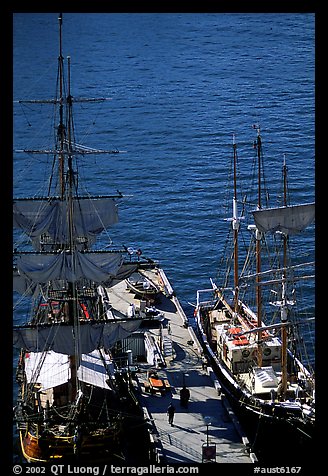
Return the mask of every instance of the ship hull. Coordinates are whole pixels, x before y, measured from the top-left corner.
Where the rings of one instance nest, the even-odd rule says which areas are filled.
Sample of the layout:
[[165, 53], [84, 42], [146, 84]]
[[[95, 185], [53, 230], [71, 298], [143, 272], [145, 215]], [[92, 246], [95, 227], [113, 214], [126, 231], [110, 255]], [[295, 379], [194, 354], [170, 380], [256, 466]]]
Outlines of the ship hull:
[[252, 451], [256, 454], [260, 462], [273, 463], [277, 461], [298, 463], [304, 456], [306, 460], [314, 447], [315, 435], [314, 419], [303, 414], [300, 406], [289, 402], [268, 402], [255, 397], [242, 388], [221, 359], [212, 351], [203, 328], [196, 318], [198, 334], [205, 354], [221, 387], [223, 393], [228, 400], [248, 437]]
[[78, 449], [74, 436], [61, 437], [57, 436], [39, 436], [34, 434], [30, 431], [20, 431], [20, 443], [22, 455], [25, 460], [30, 463], [44, 463], [54, 461], [69, 461], [78, 460], [79, 462], [88, 461], [95, 463], [99, 463], [122, 458], [117, 440], [111, 435], [105, 435], [101, 434], [96, 436], [87, 435], [83, 437]]
[[[134, 387], [129, 388], [126, 374], [116, 374], [116, 391], [80, 383], [84, 395], [69, 405], [66, 397], [69, 392], [69, 383], [47, 390], [48, 400], [44, 401], [46, 391], [33, 393], [36, 397], [22, 403], [20, 398], [20, 402], [15, 408], [15, 415], [19, 436], [21, 453], [24, 460], [31, 463], [35, 462], [70, 461], [101, 463], [106, 462], [138, 461], [148, 457], [148, 443], [149, 439], [146, 425], [142, 424], [144, 420], [143, 411], [136, 398]], [[30, 390], [29, 386], [23, 384], [20, 389], [20, 395], [26, 395]], [[58, 369], [52, 367], [53, 374]], [[93, 369], [94, 377], [97, 372]]]

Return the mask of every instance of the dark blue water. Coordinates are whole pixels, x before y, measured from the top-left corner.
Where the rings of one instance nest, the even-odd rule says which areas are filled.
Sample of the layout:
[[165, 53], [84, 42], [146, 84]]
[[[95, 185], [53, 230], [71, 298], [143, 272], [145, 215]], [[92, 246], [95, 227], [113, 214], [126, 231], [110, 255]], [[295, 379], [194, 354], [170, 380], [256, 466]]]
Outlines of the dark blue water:
[[[140, 247], [144, 254], [160, 261], [185, 308], [190, 311], [188, 302], [195, 302], [195, 290], [209, 286], [209, 278], [216, 276], [228, 225], [222, 219], [226, 212], [222, 208], [231, 158], [232, 132], [236, 134], [241, 174], [248, 179], [254, 154], [252, 144], [257, 135], [251, 126], [258, 122], [261, 126], [266, 171], [273, 196], [279, 192], [283, 157], [286, 153], [293, 203], [314, 201], [315, 188], [314, 111], [314, 14], [208, 14], [202, 13], [162, 14], [68, 14], [64, 15], [64, 56], [71, 56], [72, 74], [72, 95], [76, 97], [112, 97], [111, 101], [99, 105], [75, 104], [75, 130], [77, 143], [105, 149], [117, 148], [126, 152], [119, 155], [85, 157], [80, 165], [79, 174], [87, 180], [87, 189], [92, 193], [110, 193], [118, 189], [131, 197], [123, 202], [120, 209], [120, 221], [109, 233], [115, 243]], [[58, 51], [58, 14], [14, 14], [14, 99], [54, 97]], [[14, 105], [14, 144], [16, 149], [50, 147], [54, 141], [49, 128], [53, 113], [51, 106]], [[46, 187], [39, 181], [50, 172], [50, 159], [16, 154], [14, 161], [14, 195], [21, 196], [45, 193]], [[314, 225], [297, 240], [302, 259], [314, 259]], [[314, 304], [314, 287], [306, 285], [304, 289], [309, 301]]]

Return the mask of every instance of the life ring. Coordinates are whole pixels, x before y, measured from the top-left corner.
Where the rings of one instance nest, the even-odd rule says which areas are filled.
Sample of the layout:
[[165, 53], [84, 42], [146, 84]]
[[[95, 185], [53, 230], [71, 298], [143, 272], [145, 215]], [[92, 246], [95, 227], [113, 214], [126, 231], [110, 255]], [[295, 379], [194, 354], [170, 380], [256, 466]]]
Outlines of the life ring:
[[245, 358], [246, 358], [250, 355], [250, 351], [248, 349], [244, 349], [242, 352], [242, 357]]

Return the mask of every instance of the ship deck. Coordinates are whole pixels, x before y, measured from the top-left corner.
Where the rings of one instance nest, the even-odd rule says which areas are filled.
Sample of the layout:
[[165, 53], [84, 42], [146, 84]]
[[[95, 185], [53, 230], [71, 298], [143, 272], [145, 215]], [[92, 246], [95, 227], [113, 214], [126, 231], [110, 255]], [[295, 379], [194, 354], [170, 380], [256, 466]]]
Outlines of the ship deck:
[[[215, 462], [220, 463], [250, 463], [256, 461], [256, 456], [249, 452], [247, 439], [225, 397], [218, 388], [218, 384], [211, 368], [204, 365], [200, 345], [191, 327], [187, 326], [187, 318], [177, 298], [169, 293], [161, 293], [155, 305], [170, 325], [163, 325], [161, 329], [148, 327], [147, 332], [152, 335], [162, 349], [162, 353], [165, 364], [155, 366], [148, 363], [138, 363], [138, 371], [136, 375], [136, 382], [139, 392], [139, 398], [145, 414], [149, 419], [150, 434], [155, 446], [159, 462], [169, 464], [180, 463], [201, 463], [203, 456], [202, 446], [215, 445]], [[126, 283], [122, 282], [107, 290], [110, 302], [114, 309], [125, 316], [130, 303], [134, 304], [136, 309], [140, 309], [140, 300], [127, 288]], [[169, 388], [162, 392], [149, 388], [149, 372], [155, 368], [159, 379], [165, 380]], [[147, 277], [160, 284], [163, 290], [163, 280], [167, 290], [173, 291], [162, 269], [159, 277], [158, 268], [146, 270]], [[181, 407], [179, 393], [184, 383], [191, 392], [188, 408]], [[173, 425], [168, 424], [167, 408], [172, 400], [176, 410]]]

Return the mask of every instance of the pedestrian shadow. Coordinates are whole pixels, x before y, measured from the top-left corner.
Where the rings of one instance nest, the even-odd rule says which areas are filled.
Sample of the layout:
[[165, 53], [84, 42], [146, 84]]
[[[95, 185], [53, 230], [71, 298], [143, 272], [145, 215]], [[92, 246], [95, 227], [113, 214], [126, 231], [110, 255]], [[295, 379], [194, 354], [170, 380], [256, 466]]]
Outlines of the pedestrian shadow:
[[184, 349], [177, 343], [173, 341], [172, 344], [173, 344], [174, 356], [175, 354], [173, 361], [177, 362], [178, 361], [182, 361], [187, 358], [186, 357], [187, 355]]

